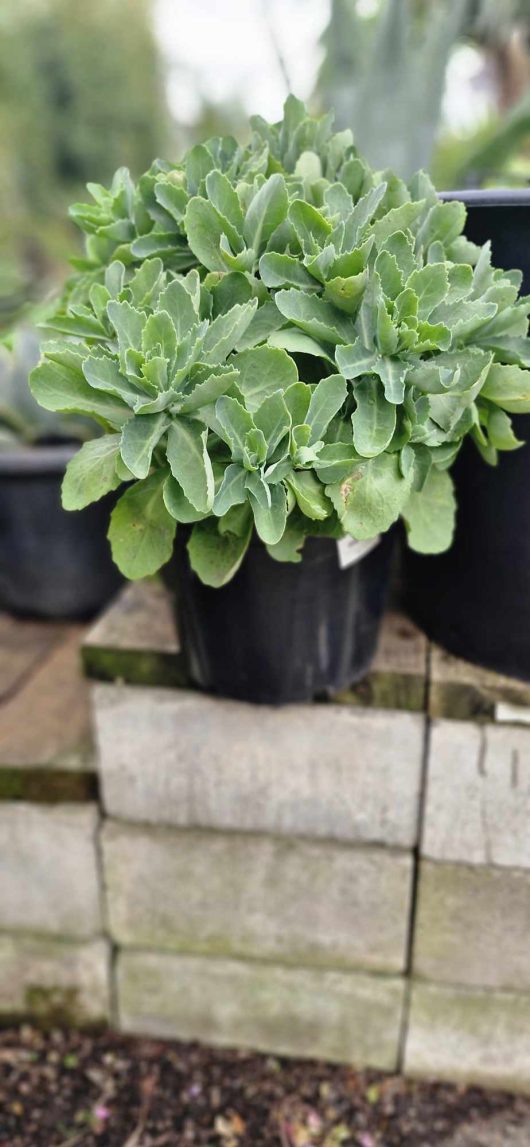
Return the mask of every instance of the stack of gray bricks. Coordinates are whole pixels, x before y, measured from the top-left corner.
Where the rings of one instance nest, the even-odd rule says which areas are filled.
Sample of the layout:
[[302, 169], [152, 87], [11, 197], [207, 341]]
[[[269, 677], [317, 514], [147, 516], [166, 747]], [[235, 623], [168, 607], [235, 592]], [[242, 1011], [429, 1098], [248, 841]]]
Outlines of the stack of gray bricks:
[[393, 1070], [398, 1066], [403, 1027], [411, 903], [423, 746], [423, 718], [416, 714], [361, 711], [338, 705], [292, 706], [279, 710], [204, 697], [191, 692], [133, 686], [97, 685], [94, 697], [105, 821], [102, 844], [110, 935], [118, 950], [116, 973], [118, 1018], [123, 1029], [362, 1063]]

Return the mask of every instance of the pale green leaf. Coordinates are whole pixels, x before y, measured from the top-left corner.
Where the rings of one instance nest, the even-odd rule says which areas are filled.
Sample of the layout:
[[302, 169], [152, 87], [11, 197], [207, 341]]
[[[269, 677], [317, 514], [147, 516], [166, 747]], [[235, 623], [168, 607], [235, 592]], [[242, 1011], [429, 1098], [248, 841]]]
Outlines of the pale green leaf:
[[153, 451], [157, 446], [169, 423], [166, 413], [151, 414], [139, 415], [127, 422], [122, 431], [120, 452], [124, 463], [135, 477], [140, 479], [147, 478], [151, 465]]
[[176, 523], [164, 504], [163, 491], [167, 473], [161, 469], [148, 478], [133, 485], [120, 498], [111, 515], [109, 534], [113, 558], [124, 576], [133, 580], [152, 575], [169, 560], [172, 554], [176, 527]]
[[386, 449], [392, 439], [396, 426], [396, 405], [389, 403], [385, 397], [383, 387], [379, 379], [372, 376], [367, 376], [359, 380], [354, 387], [354, 396], [356, 403], [356, 409], [352, 416], [353, 436], [355, 448], [361, 456], [368, 457], [376, 456]]
[[214, 497], [214, 479], [211, 461], [207, 449], [207, 441], [208, 431], [197, 421], [181, 417], [173, 420], [169, 428], [167, 446], [167, 457], [172, 474], [182, 488], [186, 497], [198, 512], [206, 512], [212, 508]]
[[62, 485], [62, 504], [65, 510], [79, 510], [92, 503], [97, 501], [120, 484], [121, 479], [116, 472], [116, 464], [120, 446], [120, 434], [104, 435], [83, 444], [77, 453], [67, 465]]
[[422, 553], [439, 553], [449, 549], [453, 536], [456, 504], [452, 480], [448, 472], [432, 468], [420, 492], [413, 491], [402, 510], [407, 529], [408, 542], [412, 549]]

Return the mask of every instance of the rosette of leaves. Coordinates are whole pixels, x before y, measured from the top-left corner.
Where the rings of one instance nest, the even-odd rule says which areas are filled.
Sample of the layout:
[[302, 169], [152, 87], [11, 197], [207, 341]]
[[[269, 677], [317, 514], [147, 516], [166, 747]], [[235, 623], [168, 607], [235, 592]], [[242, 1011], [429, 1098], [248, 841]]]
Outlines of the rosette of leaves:
[[[468, 435], [488, 462], [496, 463], [498, 451], [518, 448], [509, 413], [530, 410], [529, 301], [519, 296], [520, 273], [493, 269], [488, 245], [480, 249], [464, 238], [465, 208], [460, 202], [440, 203], [428, 178], [421, 173], [407, 184], [389, 173], [371, 173], [356, 155], [348, 133], [332, 134], [330, 120], [311, 121], [296, 102], [288, 103], [282, 125], [257, 123], [248, 149], [222, 139], [193, 149], [178, 168], [157, 163], [135, 189], [119, 176], [115, 187], [128, 228], [105, 236], [94, 230], [94, 258], [110, 259], [105, 271], [66, 296], [47, 326], [64, 338], [48, 347], [33, 377], [33, 392], [47, 409], [94, 416], [106, 431], [98, 443], [85, 446], [69, 468], [64, 487], [65, 506], [82, 506], [123, 482], [131, 483], [113, 512], [110, 533], [115, 559], [128, 577], [151, 573], [170, 557], [177, 522], [188, 524], [190, 561], [203, 581], [219, 586], [236, 572], [254, 531], [278, 560], [298, 560], [307, 535], [373, 537], [403, 517], [413, 548], [436, 553], [451, 544], [455, 507], [450, 467]], [[113, 231], [112, 206], [100, 189], [100, 207]]]
[[[342, 179], [354, 194], [370, 186], [374, 176], [356, 152], [351, 131], [333, 132], [333, 117], [329, 114], [319, 119], [310, 118], [303, 104], [293, 96], [289, 96], [285, 105], [284, 121], [272, 126], [258, 116], [251, 120], [252, 131], [249, 144], [241, 147], [233, 137], [215, 138], [192, 148], [179, 165], [156, 159], [150, 168], [135, 184], [126, 168], [118, 169], [109, 189], [97, 184], [87, 184], [93, 202], [74, 204], [70, 210], [71, 217], [85, 234], [85, 258], [71, 260], [78, 273], [68, 284], [65, 299], [85, 303], [88, 289], [94, 280], [100, 280], [105, 266], [115, 259], [131, 266], [155, 255], [162, 258], [166, 267], [183, 272], [198, 263], [187, 242], [186, 211], [189, 199], [206, 196], [215, 184], [213, 172], [223, 174], [231, 185], [253, 184], [258, 179], [281, 173], [301, 191], [321, 197], [321, 186], [328, 180]], [[225, 196], [212, 194], [221, 232], [229, 241], [231, 233], [230, 209], [226, 214]]]

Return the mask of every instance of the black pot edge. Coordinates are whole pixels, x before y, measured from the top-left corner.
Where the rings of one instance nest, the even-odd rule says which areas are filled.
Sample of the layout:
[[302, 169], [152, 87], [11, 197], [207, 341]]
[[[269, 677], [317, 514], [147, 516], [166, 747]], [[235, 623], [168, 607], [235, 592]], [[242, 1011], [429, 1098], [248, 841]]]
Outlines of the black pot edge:
[[66, 466], [77, 452], [79, 445], [65, 445], [38, 446], [25, 446], [19, 449], [0, 450], [0, 476], [37, 476], [41, 474], [60, 473], [64, 472]]
[[479, 189], [461, 189], [439, 192], [438, 196], [443, 201], [461, 201], [468, 206], [479, 207], [507, 206], [514, 207], [530, 207], [530, 187], [528, 188], [501, 188]]

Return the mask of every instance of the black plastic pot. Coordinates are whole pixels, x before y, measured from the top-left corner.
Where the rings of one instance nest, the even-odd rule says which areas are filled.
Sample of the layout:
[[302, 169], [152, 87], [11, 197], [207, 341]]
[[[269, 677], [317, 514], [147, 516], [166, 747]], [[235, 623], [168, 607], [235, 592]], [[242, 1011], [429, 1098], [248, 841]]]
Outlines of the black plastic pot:
[[106, 535], [109, 516], [114, 500], [114, 494], [80, 512], [67, 512], [62, 509], [60, 491], [66, 464], [76, 451], [75, 447], [54, 445], [0, 452], [0, 608], [21, 615], [52, 619], [74, 619], [91, 617], [110, 599], [123, 580], [113, 563]]
[[[421, 557], [409, 551], [405, 561], [406, 598], [409, 611], [430, 637], [455, 654], [500, 672], [530, 680], [530, 414], [513, 417], [515, 432], [528, 444], [515, 452], [501, 455], [497, 468], [487, 466], [470, 443], [464, 447], [453, 470], [458, 506], [455, 540], [450, 551], [437, 557]], [[530, 191], [491, 190], [457, 192], [442, 197], [463, 199], [468, 209], [467, 236], [477, 243], [492, 241], [493, 262], [507, 270], [515, 266], [523, 270], [523, 292], [530, 292]]]
[[216, 590], [202, 584], [189, 566], [184, 529], [179, 531], [173, 559], [163, 574], [176, 593], [177, 620], [191, 680], [202, 688], [223, 696], [260, 703], [283, 704], [333, 694], [365, 675], [374, 653], [385, 600], [393, 536], [387, 535], [368, 555], [344, 570], [339, 567], [336, 542], [329, 539], [307, 539], [300, 564], [282, 563], [272, 560], [259, 540], [253, 541], [238, 573], [226, 586]]

